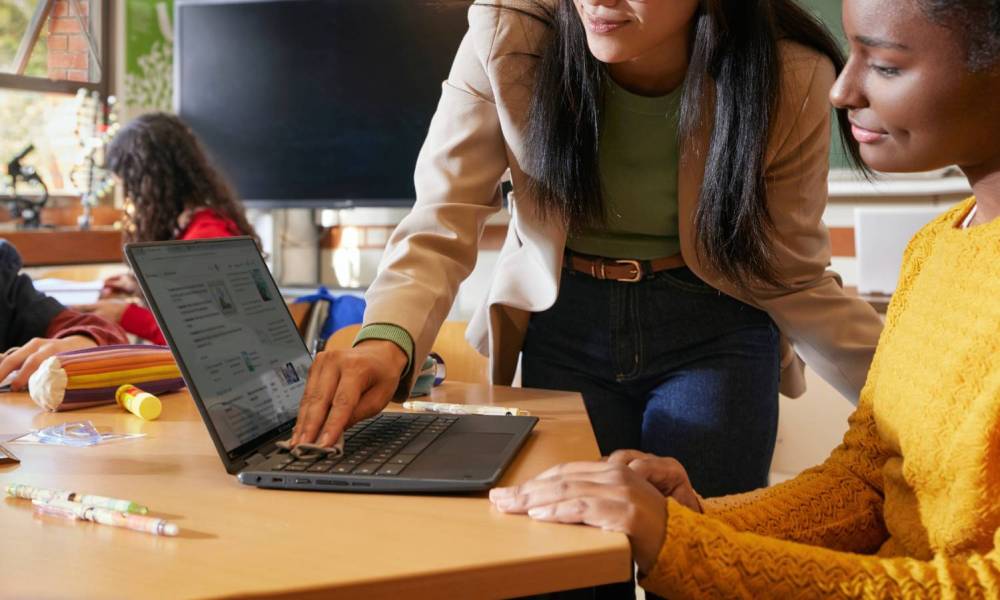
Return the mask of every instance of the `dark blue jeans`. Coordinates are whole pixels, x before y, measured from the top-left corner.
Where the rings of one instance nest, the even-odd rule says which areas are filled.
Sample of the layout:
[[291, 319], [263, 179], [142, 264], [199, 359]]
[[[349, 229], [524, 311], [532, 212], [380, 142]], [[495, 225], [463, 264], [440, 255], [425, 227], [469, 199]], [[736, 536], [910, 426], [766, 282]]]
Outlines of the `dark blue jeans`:
[[[705, 497], [737, 493], [766, 486], [777, 432], [780, 359], [778, 330], [769, 315], [709, 287], [685, 267], [658, 273], [638, 283], [603, 281], [564, 268], [558, 300], [550, 310], [532, 315], [523, 348], [522, 383], [527, 387], [581, 392], [602, 454], [632, 448], [677, 459], [686, 467], [694, 488]], [[540, 596], [546, 600], [617, 599], [634, 597], [633, 582]]]
[[686, 268], [660, 272], [638, 283], [605, 282], [575, 271], [563, 270], [559, 297], [552, 309], [532, 316], [523, 348], [523, 386], [581, 392], [602, 454], [606, 455], [618, 449], [633, 448], [678, 459], [687, 469], [695, 489], [704, 496], [731, 494], [766, 486], [777, 431], [779, 368], [778, 330], [768, 314], [712, 289]]

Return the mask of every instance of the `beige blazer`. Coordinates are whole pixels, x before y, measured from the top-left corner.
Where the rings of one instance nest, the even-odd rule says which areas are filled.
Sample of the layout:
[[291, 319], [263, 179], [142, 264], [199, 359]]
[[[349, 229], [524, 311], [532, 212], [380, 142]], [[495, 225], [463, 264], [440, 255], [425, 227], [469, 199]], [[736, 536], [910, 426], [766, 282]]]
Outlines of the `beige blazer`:
[[[466, 335], [471, 344], [490, 359], [493, 383], [509, 384], [513, 379], [530, 314], [548, 309], [556, 300], [566, 237], [564, 226], [540, 218], [535, 201], [521, 191], [526, 189], [524, 142], [526, 115], [532, 93], [533, 75], [548, 29], [540, 22], [519, 12], [474, 4], [469, 11], [469, 29], [459, 48], [415, 169], [416, 203], [391, 236], [377, 276], [366, 295], [365, 323], [392, 323], [408, 330], [415, 344], [415, 360], [426, 355], [452, 305], [459, 286], [475, 266], [479, 241], [488, 217], [502, 208], [497, 185], [508, 170], [514, 189], [509, 227], [486, 299], [471, 319]], [[866, 302], [845, 295], [838, 274], [828, 270], [831, 254], [828, 232], [821, 219], [826, 205], [830, 116], [827, 96], [836, 76], [831, 62], [818, 53], [792, 42], [781, 42], [783, 85], [780, 107], [769, 138], [766, 173], [769, 209], [774, 225], [773, 245], [777, 270], [788, 288], [742, 292], [698, 259], [693, 222], [704, 171], [708, 133], [682, 148], [678, 191], [682, 254], [691, 270], [714, 288], [768, 312], [782, 332], [781, 392], [794, 397], [804, 392], [803, 360], [856, 404], [882, 327], [879, 317]], [[402, 383], [396, 398], [406, 394], [411, 381]]]

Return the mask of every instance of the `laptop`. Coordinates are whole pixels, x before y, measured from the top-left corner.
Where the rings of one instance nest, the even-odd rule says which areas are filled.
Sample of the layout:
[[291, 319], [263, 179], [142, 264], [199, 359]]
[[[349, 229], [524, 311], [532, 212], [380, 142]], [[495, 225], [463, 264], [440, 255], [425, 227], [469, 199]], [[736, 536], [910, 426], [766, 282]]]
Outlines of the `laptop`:
[[465, 415], [386, 412], [350, 427], [345, 433], [345, 452], [339, 457], [298, 458], [275, 445], [291, 436], [312, 360], [277, 287], [251, 237], [127, 244], [124, 251], [149, 305], [167, 341], [226, 470], [244, 484], [264, 488], [358, 492], [479, 492], [494, 486], [538, 422], [536, 417]]

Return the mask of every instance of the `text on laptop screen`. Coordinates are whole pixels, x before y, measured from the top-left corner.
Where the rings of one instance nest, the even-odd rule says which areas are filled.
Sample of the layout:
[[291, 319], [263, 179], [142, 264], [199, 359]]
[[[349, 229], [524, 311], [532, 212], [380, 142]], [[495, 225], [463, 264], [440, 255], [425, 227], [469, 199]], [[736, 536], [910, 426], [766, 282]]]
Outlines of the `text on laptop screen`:
[[250, 240], [244, 239], [207, 244], [151, 246], [133, 248], [133, 260], [149, 289], [177, 356], [182, 357], [191, 384], [197, 391], [226, 450], [230, 452], [296, 417], [311, 359], [255, 246]]

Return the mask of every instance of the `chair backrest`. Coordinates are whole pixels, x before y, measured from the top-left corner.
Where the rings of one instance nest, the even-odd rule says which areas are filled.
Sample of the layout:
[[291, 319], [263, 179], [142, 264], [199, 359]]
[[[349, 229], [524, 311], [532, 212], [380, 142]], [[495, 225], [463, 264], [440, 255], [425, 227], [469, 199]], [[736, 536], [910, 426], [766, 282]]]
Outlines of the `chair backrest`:
[[304, 327], [307, 316], [311, 307], [311, 303], [298, 303], [288, 302], [288, 308], [296, 327], [300, 334], [300, 335], [304, 333]]
[[467, 323], [459, 321], [447, 321], [442, 326], [432, 347], [432, 351], [440, 355], [444, 360], [447, 372], [447, 380], [471, 383], [489, 383], [489, 361], [469, 344], [465, 338]]
[[[471, 383], [488, 383], [489, 377], [488, 359], [480, 354], [466, 341], [464, 336], [467, 322], [449, 321], [443, 324], [431, 350], [444, 358], [447, 371], [447, 380]], [[326, 344], [326, 348], [350, 348], [361, 326], [356, 324], [339, 329], [331, 335]]]

